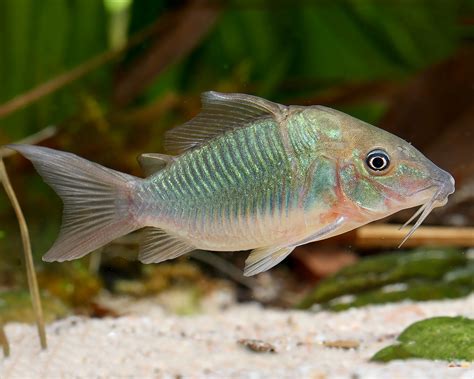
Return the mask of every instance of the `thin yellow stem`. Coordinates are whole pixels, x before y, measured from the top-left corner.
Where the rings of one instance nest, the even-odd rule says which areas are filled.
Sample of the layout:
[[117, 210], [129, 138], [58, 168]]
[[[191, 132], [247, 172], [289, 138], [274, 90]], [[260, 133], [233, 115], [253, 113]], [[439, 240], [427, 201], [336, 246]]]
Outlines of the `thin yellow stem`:
[[35, 315], [37, 327], [42, 349], [47, 349], [47, 344], [44, 320], [38, 284], [34, 267], [28, 228], [23, 214], [10, 181], [2, 158], [0, 156], [0, 178], [16, 214], [18, 221], [23, 245], [28, 284], [32, 300], [33, 310]]
[[[19, 141], [15, 142], [15, 144], [27, 144], [34, 145], [54, 136], [56, 133], [56, 126], [49, 126]], [[16, 154], [16, 151], [0, 146], [0, 157], [5, 158], [10, 156]]]
[[102, 252], [103, 248], [99, 248], [101, 249], [95, 251], [90, 255], [89, 262], [89, 271], [92, 275], [96, 275], [99, 271], [101, 263], [102, 257]]
[[10, 354], [10, 347], [8, 339], [4, 330], [4, 325], [2, 324], [0, 324], [0, 345], [2, 346], [3, 352], [5, 357], [8, 357]]

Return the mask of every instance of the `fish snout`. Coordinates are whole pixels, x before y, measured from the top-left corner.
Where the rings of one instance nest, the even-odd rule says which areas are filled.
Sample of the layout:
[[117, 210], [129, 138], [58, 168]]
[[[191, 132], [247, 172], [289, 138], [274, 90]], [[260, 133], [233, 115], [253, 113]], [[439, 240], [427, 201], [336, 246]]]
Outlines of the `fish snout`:
[[439, 168], [437, 168], [436, 173], [432, 177], [434, 181], [437, 188], [437, 193], [436, 191], [435, 199], [442, 205], [446, 204], [448, 196], [455, 192], [455, 181], [452, 175], [446, 171]]

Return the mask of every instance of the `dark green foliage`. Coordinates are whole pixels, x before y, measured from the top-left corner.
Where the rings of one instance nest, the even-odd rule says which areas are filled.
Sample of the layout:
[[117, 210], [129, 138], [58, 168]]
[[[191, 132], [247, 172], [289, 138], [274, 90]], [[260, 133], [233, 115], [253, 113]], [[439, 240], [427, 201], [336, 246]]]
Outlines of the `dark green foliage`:
[[[102, 2], [94, 0], [71, 0], [67, 1], [47, 0], [38, 1], [30, 0], [1, 0], [0, 5], [0, 84], [0, 104], [56, 76], [105, 50], [107, 46], [106, 23], [106, 13]], [[12, 140], [24, 137], [50, 124], [62, 121], [66, 116], [71, 115], [75, 108], [74, 92], [90, 81], [44, 98], [33, 106], [0, 120], [0, 136], [5, 133]]]
[[396, 359], [418, 358], [436, 360], [457, 360], [474, 361], [474, 320], [468, 318], [458, 317], [435, 317], [414, 323], [402, 332], [397, 339], [397, 344], [386, 347], [374, 355], [371, 360], [385, 362]]
[[[181, 62], [169, 68], [151, 83], [143, 100], [168, 91], [195, 92], [222, 87], [281, 99], [326, 89], [334, 85], [378, 79], [391, 79], [405, 76], [446, 57], [455, 50], [463, 36], [472, 36], [472, 27], [459, 24], [458, 19], [470, 6], [462, 1], [422, 0], [416, 1], [382, 2], [375, 0], [352, 0], [328, 2], [254, 1], [235, 1], [209, 2], [222, 9], [216, 25], [198, 47]], [[102, 1], [94, 0], [45, 1], [23, 0], [2, 0], [0, 7], [0, 103], [12, 98], [107, 49], [107, 35], [110, 17], [106, 12]], [[109, 84], [108, 77], [114, 67], [109, 67], [100, 75], [91, 75], [95, 80], [83, 81], [53, 95], [47, 96], [35, 105], [12, 115], [2, 121], [1, 127], [10, 140], [20, 138], [53, 122], [58, 122], [75, 112], [78, 90], [91, 90], [98, 96], [106, 95]], [[187, 2], [135, 0], [131, 2], [129, 34], [133, 35], [153, 23], [159, 18], [186, 6]], [[152, 41], [146, 41], [129, 52], [124, 61], [130, 65], [137, 56], [152, 46]]]
[[[0, 145], [17, 141], [53, 123], [58, 125], [58, 136], [46, 142], [51, 146], [70, 151], [111, 167], [139, 175], [135, 158], [139, 153], [160, 151], [163, 131], [198, 113], [198, 93], [206, 90], [235, 91], [255, 94], [286, 103], [312, 104], [318, 102], [335, 107], [375, 124], [383, 115], [389, 103], [384, 91], [394, 83], [398, 86], [413, 76], [451, 55], [474, 36], [473, 25], [462, 21], [474, 10], [473, 1], [417, 0], [388, 1], [370, 0], [313, 1], [268, 0], [209, 0], [210, 4], [220, 9], [216, 22], [195, 48], [186, 52], [159, 72], [125, 109], [114, 107], [111, 78], [120, 83], [122, 71], [139, 64], [140, 58], [174, 30], [175, 23], [163, 30], [159, 37], [147, 39], [118, 59], [28, 106], [0, 119]], [[108, 50], [108, 35], [114, 15], [106, 11], [103, 0], [0, 0], [0, 105]], [[11, 159], [7, 163], [30, 227], [33, 249], [38, 257], [47, 250], [57, 233], [61, 209], [60, 201], [24, 161]], [[192, 1], [158, 0], [132, 0], [129, 10], [130, 23], [127, 28], [129, 37], [175, 13], [181, 14]], [[1, 239], [2, 258], [16, 262], [20, 242], [14, 216], [4, 197], [0, 197], [0, 225], [9, 237]], [[394, 269], [388, 278], [375, 274], [351, 277], [345, 288], [366, 289], [371, 280], [379, 285], [407, 280]], [[380, 81], [384, 86], [368, 97], [361, 91], [350, 92], [353, 85], [371, 86]], [[340, 290], [328, 289], [316, 299], [323, 302], [337, 295]], [[341, 102], [331, 97], [334, 93], [343, 95]], [[468, 280], [461, 272], [455, 282]], [[175, 96], [175, 102], [166, 103], [170, 95]], [[181, 46], [182, 41], [176, 40], [174, 46]]]
[[[299, 305], [300, 308], [310, 308], [314, 303], [333, 310], [342, 310], [354, 306], [360, 306], [372, 303], [381, 303], [406, 299], [424, 300], [459, 297], [467, 294], [474, 290], [472, 263], [467, 267], [468, 261], [466, 254], [462, 250], [445, 248], [425, 248], [412, 251], [402, 251], [389, 253], [363, 259], [357, 263], [341, 270], [333, 276], [322, 281], [303, 300]], [[357, 294], [354, 299], [341, 303], [338, 298], [348, 294]], [[393, 284], [399, 284], [398, 287], [386, 288], [382, 287]]]
[[[324, 89], [337, 84], [405, 76], [449, 55], [457, 45], [460, 35], [456, 22], [460, 1], [415, 1], [389, 2], [352, 0], [348, 1], [294, 3], [289, 1], [272, 2], [266, 1], [245, 2], [239, 1], [221, 2], [223, 11], [215, 27], [199, 47], [186, 60], [184, 68], [177, 74], [174, 69], [161, 75], [149, 90], [155, 93], [154, 88], [162, 83], [169, 83], [170, 76], [175, 77], [174, 86], [181, 91], [191, 90], [197, 92], [226, 85], [230, 87], [280, 100], [293, 96]], [[148, 0], [134, 1], [132, 17], [133, 30], [137, 30], [136, 26], [149, 24], [150, 14], [161, 14], [163, 2], [155, 2], [153, 7]]]
[[461, 285], [434, 281], [411, 281], [404, 283], [400, 283], [400, 288], [383, 288], [365, 292], [355, 295], [351, 301], [343, 302], [338, 302], [337, 299], [327, 302], [326, 308], [335, 311], [340, 311], [348, 309], [352, 307], [358, 307], [373, 304], [380, 304], [405, 300], [421, 301], [434, 300], [439, 300], [466, 296], [474, 290], [474, 285]]

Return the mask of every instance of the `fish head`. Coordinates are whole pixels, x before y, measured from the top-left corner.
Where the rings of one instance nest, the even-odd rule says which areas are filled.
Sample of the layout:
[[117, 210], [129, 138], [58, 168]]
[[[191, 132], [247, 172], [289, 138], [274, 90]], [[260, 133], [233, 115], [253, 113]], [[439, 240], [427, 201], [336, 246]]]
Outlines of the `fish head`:
[[417, 215], [421, 213], [420, 224], [433, 208], [446, 204], [448, 196], [455, 191], [455, 181], [451, 175], [437, 166], [408, 142], [388, 132], [338, 111], [320, 106], [311, 107], [312, 117], [316, 122], [322, 145], [328, 146], [326, 154], [332, 156], [338, 171], [340, 191], [343, 195], [368, 222], [381, 218], [406, 208], [422, 205]]

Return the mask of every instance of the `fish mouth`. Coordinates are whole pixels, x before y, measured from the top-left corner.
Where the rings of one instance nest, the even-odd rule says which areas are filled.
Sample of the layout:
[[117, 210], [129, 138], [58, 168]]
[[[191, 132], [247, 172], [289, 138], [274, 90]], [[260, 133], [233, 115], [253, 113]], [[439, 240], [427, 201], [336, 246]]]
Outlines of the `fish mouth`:
[[418, 217], [418, 218], [398, 247], [399, 248], [408, 240], [428, 216], [434, 208], [444, 206], [448, 200], [448, 196], [455, 192], [455, 182], [453, 177], [448, 173], [441, 170], [442, 178], [433, 178], [434, 184], [422, 191], [435, 187], [437, 189], [432, 197], [416, 211], [414, 215], [403, 225], [399, 228], [402, 230]]

